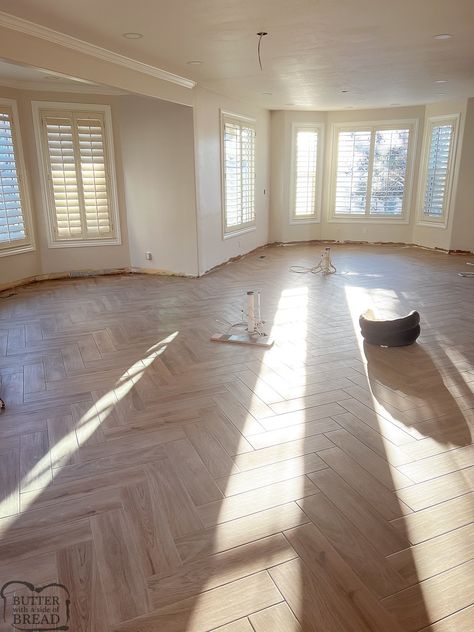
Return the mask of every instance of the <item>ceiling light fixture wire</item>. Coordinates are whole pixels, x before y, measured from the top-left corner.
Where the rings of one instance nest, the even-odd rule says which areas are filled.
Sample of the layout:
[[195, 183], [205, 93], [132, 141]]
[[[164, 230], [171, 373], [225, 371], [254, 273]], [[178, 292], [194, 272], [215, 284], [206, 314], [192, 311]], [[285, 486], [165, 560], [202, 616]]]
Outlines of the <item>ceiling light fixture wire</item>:
[[258, 32], [257, 35], [259, 38], [257, 48], [257, 53], [260, 70], [263, 71], [263, 68], [261, 58], [261, 42], [263, 37], [267, 35], [269, 33], [261, 31], [263, 32]]

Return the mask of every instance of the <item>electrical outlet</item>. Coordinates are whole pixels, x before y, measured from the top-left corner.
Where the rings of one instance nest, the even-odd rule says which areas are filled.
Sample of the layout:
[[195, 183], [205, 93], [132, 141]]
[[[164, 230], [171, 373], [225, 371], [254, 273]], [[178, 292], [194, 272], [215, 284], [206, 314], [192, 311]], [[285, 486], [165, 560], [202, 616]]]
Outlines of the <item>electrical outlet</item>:
[[145, 258], [146, 260], [151, 261], [152, 259], [152, 253], [147, 251], [146, 253], [145, 251]]

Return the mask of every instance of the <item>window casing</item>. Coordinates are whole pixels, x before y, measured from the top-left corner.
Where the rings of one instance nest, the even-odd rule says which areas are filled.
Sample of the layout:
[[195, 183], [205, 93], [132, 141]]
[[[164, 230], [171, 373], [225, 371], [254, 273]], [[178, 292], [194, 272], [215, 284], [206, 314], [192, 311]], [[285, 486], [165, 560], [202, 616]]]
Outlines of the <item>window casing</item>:
[[322, 165], [323, 131], [322, 126], [315, 124], [298, 124], [292, 125], [292, 155], [291, 178], [290, 219], [290, 223], [304, 223], [320, 221], [320, 217], [322, 182]]
[[7, 99], [0, 99], [0, 256], [4, 256], [28, 251], [34, 248], [30, 216], [30, 204], [21, 141], [17, 109], [15, 101]]
[[224, 236], [229, 236], [238, 232], [252, 229], [256, 224], [255, 203], [255, 139], [256, 135], [255, 126], [255, 121], [223, 112], [221, 116], [222, 128], [222, 168], [223, 190], [223, 216]]
[[421, 166], [420, 193], [418, 204], [418, 223], [431, 225], [446, 228], [448, 218], [454, 172], [459, 115], [449, 115], [451, 116], [430, 117], [427, 122], [423, 146], [423, 157]]
[[42, 171], [43, 193], [48, 221], [50, 247], [102, 245], [120, 244], [120, 231], [117, 204], [110, 106], [35, 102], [33, 106], [39, 160]]
[[329, 221], [358, 221], [407, 223], [408, 219], [411, 196], [413, 173], [413, 154], [415, 146], [416, 121], [408, 120], [377, 123], [352, 124], [335, 125], [333, 139], [332, 186]]

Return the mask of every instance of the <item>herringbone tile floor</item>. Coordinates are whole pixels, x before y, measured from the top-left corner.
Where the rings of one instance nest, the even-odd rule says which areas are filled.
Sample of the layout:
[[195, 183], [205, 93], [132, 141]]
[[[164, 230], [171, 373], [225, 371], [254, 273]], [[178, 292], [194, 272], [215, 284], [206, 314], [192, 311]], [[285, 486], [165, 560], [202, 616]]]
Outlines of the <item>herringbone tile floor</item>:
[[[0, 299], [0, 372], [7, 409], [0, 417], [0, 584], [19, 578], [40, 586], [56, 580], [68, 586], [71, 594], [71, 630], [79, 632], [198, 631], [253, 632], [382, 632], [401, 631], [466, 632], [474, 630], [474, 531], [473, 518], [474, 449], [471, 436], [474, 419], [474, 281], [456, 276], [466, 260], [409, 248], [340, 246], [331, 249], [339, 274], [327, 277], [289, 273], [290, 264], [314, 264], [320, 254], [317, 246], [270, 247], [198, 280], [142, 276], [107, 277], [41, 283], [17, 290], [15, 295]], [[364, 348], [358, 335], [357, 315], [372, 306], [381, 314], [402, 313], [416, 307], [422, 315], [422, 337], [414, 347], [394, 349]], [[276, 342], [271, 351], [211, 343], [210, 335], [225, 328], [216, 319], [236, 322], [247, 289], [261, 289], [264, 316]]]

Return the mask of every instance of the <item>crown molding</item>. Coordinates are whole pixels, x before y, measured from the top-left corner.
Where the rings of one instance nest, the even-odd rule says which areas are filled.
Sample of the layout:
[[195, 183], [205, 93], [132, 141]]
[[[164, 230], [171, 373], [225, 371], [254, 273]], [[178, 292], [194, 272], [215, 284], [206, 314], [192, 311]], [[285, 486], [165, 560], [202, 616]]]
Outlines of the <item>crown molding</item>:
[[159, 68], [114, 52], [49, 28], [15, 16], [0, 10], [0, 26], [12, 30], [54, 43], [59, 45], [132, 70], [190, 89], [194, 88], [197, 83], [192, 80], [174, 74]]
[[0, 89], [3, 87], [26, 91], [43, 92], [73, 93], [105, 95], [114, 96], [121, 96], [128, 95], [128, 92], [110, 87], [82, 83], [78, 84], [53, 82], [28, 80], [18, 80], [7, 78], [0, 76]]

